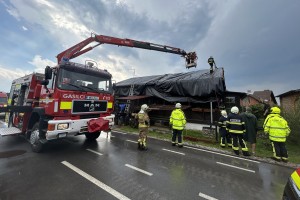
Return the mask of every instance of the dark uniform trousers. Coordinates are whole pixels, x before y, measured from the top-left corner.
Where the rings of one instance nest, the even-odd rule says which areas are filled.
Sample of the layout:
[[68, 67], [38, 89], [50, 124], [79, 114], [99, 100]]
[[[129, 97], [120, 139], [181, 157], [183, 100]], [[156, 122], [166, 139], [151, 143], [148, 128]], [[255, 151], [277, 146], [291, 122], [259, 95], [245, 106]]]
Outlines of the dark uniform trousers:
[[178, 138], [178, 144], [181, 145], [182, 145], [182, 131], [184, 130], [181, 130], [173, 129], [172, 142], [172, 144], [176, 144], [176, 138]]
[[280, 142], [272, 141], [271, 139], [271, 143], [273, 148], [273, 157], [277, 159], [281, 159], [286, 160], [288, 159], [288, 155], [287, 150], [285, 144], [285, 142]]
[[238, 154], [239, 156], [239, 143], [242, 149], [243, 154], [244, 154], [249, 151], [248, 150], [248, 149], [245, 142], [243, 138], [243, 135], [241, 134], [237, 134], [231, 133], [232, 139], [232, 148], [237, 156]]

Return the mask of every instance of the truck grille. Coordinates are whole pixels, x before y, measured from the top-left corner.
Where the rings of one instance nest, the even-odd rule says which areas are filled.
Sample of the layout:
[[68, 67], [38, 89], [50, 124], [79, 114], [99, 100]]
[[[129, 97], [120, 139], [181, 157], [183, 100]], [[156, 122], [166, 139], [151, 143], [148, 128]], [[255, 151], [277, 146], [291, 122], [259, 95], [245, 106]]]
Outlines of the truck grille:
[[72, 114], [89, 113], [100, 113], [107, 112], [107, 101], [103, 101], [85, 100], [78, 100], [80, 101], [75, 100], [74, 102], [73, 100]]

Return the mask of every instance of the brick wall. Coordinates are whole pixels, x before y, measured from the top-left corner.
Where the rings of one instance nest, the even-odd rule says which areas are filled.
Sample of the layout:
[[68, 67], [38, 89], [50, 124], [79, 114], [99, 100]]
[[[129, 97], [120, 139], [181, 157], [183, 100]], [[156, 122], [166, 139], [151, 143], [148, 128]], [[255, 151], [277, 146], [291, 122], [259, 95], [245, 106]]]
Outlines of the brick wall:
[[260, 102], [252, 97], [248, 96], [246, 97], [242, 100], [241, 101], [241, 106], [245, 107], [259, 104]]
[[280, 104], [283, 109], [287, 111], [288, 110], [295, 109], [296, 104], [300, 102], [300, 93], [295, 93], [287, 96], [281, 97], [280, 98]]

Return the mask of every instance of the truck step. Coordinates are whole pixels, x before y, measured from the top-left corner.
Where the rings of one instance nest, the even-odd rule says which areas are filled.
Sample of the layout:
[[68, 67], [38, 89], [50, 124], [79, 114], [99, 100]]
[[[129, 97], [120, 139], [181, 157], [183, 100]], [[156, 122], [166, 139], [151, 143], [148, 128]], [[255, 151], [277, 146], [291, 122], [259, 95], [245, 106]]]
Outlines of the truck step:
[[10, 127], [8, 128], [0, 128], [0, 134], [1, 136], [5, 136], [14, 135], [22, 133], [21, 130], [15, 127]]

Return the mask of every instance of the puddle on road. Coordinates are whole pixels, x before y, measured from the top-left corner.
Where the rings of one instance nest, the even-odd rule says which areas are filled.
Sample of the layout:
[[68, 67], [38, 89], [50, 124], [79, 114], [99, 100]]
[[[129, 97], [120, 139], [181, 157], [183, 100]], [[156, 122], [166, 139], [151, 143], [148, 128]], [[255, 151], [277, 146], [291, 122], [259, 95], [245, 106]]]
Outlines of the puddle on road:
[[23, 154], [27, 152], [24, 150], [11, 150], [13, 151], [8, 151], [0, 152], [0, 158], [8, 158], [18, 156]]

